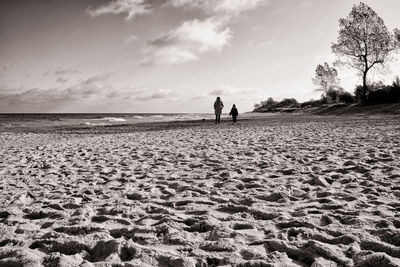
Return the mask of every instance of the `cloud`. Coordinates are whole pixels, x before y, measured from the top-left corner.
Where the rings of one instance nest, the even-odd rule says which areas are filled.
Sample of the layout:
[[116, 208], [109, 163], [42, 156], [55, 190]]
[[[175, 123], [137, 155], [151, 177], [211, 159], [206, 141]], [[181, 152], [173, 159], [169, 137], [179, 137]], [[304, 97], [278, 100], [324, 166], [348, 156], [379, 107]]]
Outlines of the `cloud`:
[[237, 15], [242, 12], [248, 10], [253, 9], [259, 5], [259, 4], [268, 2], [271, 0], [109, 0], [107, 3], [96, 7], [89, 7], [86, 11], [91, 17], [95, 17], [107, 14], [118, 14], [116, 15], [124, 14], [127, 21], [139, 15], [150, 13], [156, 8], [166, 6], [172, 6], [177, 8], [196, 9], [201, 9], [210, 14], [222, 14]]
[[212, 51], [219, 52], [230, 43], [233, 33], [228, 26], [230, 22], [242, 12], [248, 10], [253, 9], [260, 4], [269, 2], [271, 0], [171, 0], [166, 4], [179, 8], [196, 9], [201, 9], [211, 16], [203, 20], [196, 19], [185, 22], [177, 28], [161, 35], [156, 39], [148, 41], [144, 50], [146, 56], [141, 65], [163, 64], [169, 65], [185, 63], [191, 61], [198, 60], [201, 54]]
[[[248, 10], [253, 9], [262, 3], [268, 2], [271, 0], [110, 0], [106, 4], [93, 8], [88, 8], [87, 12], [90, 16], [94, 17], [106, 14], [126, 14], [125, 20], [129, 20], [133, 18], [137, 15], [149, 13], [158, 7], [169, 5], [177, 8], [196, 9], [201, 9], [212, 16], [202, 20], [195, 19], [186, 21], [177, 28], [162, 34], [157, 38], [147, 41], [143, 51], [145, 55], [141, 65], [146, 66], [156, 64], [173, 65], [198, 60], [201, 54], [212, 51], [218, 52], [229, 43], [234, 33], [229, 29], [228, 25], [231, 20], [242, 12]], [[133, 35], [125, 39], [125, 43], [129, 43], [137, 39], [137, 36]]]
[[273, 45], [273, 41], [271, 40], [266, 41], [262, 42], [255, 41], [253, 40], [249, 40], [247, 43], [248, 46], [252, 48], [267, 48], [265, 47]]
[[72, 69], [59, 69], [53, 72], [55, 73], [52, 74], [57, 75], [72, 74], [76, 74], [80, 73], [80, 71], [70, 68]]
[[133, 97], [133, 99], [142, 101], [146, 101], [160, 99], [165, 99], [172, 95], [171, 91], [169, 90], [160, 90], [152, 94], [148, 95], [137, 95]]
[[261, 88], [252, 87], [244, 88], [235, 87], [225, 86], [222, 85], [215, 89], [212, 89], [209, 93], [209, 95], [214, 96], [219, 96], [223, 95], [227, 96], [236, 95], [247, 95], [261, 92], [262, 91]]
[[210, 14], [222, 14], [237, 15], [242, 12], [248, 10], [253, 9], [259, 4], [267, 2], [266, 0], [171, 0], [170, 3], [172, 6], [179, 7], [183, 7], [192, 9], [195, 8], [199, 8]]
[[[86, 10], [89, 15], [94, 17], [106, 14], [126, 14], [125, 20], [129, 20], [138, 15], [149, 13], [159, 8], [170, 6], [177, 8], [190, 9], [202, 9], [209, 17], [203, 20], [194, 19], [186, 21], [177, 28], [162, 34], [157, 38], [147, 41], [143, 50], [145, 55], [142, 61], [143, 66], [158, 64], [173, 65], [198, 60], [201, 54], [211, 51], [218, 52], [229, 43], [232, 38], [233, 32], [229, 29], [228, 24], [243, 11], [253, 9], [263, 3], [268, 3], [272, 0], [110, 0], [106, 4], [93, 8], [89, 8]], [[132, 35], [125, 40], [125, 44], [131, 42], [137, 39], [136, 35]]]
[[110, 0], [106, 4], [99, 6], [95, 8], [89, 8], [85, 11], [92, 17], [96, 17], [101, 15], [110, 14], [126, 14], [125, 20], [129, 20], [133, 18], [138, 15], [149, 13], [153, 9], [148, 0]]
[[215, 89], [213, 90], [209, 93], [209, 95], [218, 96], [226, 93], [225, 92], [223, 89]]
[[132, 35], [130, 36], [125, 39], [125, 43], [130, 43], [138, 39], [138, 36], [134, 35]]
[[88, 86], [93, 85], [99, 82], [104, 82], [108, 80], [110, 78], [116, 74], [109, 72], [104, 72], [104, 73], [97, 75], [92, 76], [86, 79], [81, 81], [81, 84], [85, 86]]
[[115, 74], [111, 73], [103, 73], [101, 74], [92, 76], [80, 81], [66, 88], [56, 88], [44, 89], [34, 88], [25, 90], [21, 89], [11, 90], [0, 89], [0, 112], [45, 112], [61, 110], [74, 110], [76, 109], [85, 110], [85, 107], [96, 105], [103, 106], [107, 106], [114, 105], [118, 107], [123, 104], [135, 102], [143, 102], [155, 100], [169, 100], [169, 97], [173, 95], [170, 90], [151, 90], [140, 87], [135, 87], [113, 88], [110, 78]]
[[306, 9], [310, 9], [313, 5], [313, 3], [309, 0], [304, 0], [299, 3], [300, 7]]
[[[22, 91], [20, 90], [15, 91], [13, 90], [2, 90], [0, 97], [0, 105], [13, 104], [31, 104], [33, 105], [38, 104], [46, 106], [49, 105], [57, 105], [61, 103], [78, 102], [83, 99], [89, 98], [93, 96], [100, 95], [108, 86], [104, 83], [113, 74], [107, 73], [103, 73], [103, 74], [92, 76], [84, 80], [82, 80], [67, 88], [63, 89], [54, 88], [48, 89], [41, 89], [35, 88]], [[61, 82], [60, 78], [56, 80]]]
[[62, 83], [66, 83], [68, 80], [61, 77], [58, 77], [56, 80], [57, 82]]
[[[23, 91], [13, 92], [13, 90], [4, 90], [0, 91], [0, 106], [5, 107], [18, 108], [18, 106], [22, 106], [29, 105], [33, 107], [42, 106], [52, 105], [56, 105], [59, 103], [60, 97], [65, 101], [68, 101], [72, 96], [65, 94], [54, 89], [49, 89], [45, 90], [37, 88], [25, 90]], [[61, 94], [65, 95], [61, 97]]]
[[143, 65], [160, 64], [164, 64], [169, 65], [183, 63], [199, 59], [199, 55], [207, 52], [214, 51], [219, 52], [223, 47], [227, 45], [232, 37], [232, 31], [221, 22], [213, 18], [209, 18], [202, 21], [195, 19], [191, 21], [187, 21], [177, 28], [167, 33], [161, 35], [154, 40], [148, 41], [144, 50], [146, 56], [142, 63]]
[[77, 69], [72, 67], [70, 68], [64, 68], [58, 67], [53, 71], [50, 69], [43, 73], [43, 76], [48, 76], [46, 75], [52, 74], [57, 76], [69, 74], [77, 74], [82, 73]]

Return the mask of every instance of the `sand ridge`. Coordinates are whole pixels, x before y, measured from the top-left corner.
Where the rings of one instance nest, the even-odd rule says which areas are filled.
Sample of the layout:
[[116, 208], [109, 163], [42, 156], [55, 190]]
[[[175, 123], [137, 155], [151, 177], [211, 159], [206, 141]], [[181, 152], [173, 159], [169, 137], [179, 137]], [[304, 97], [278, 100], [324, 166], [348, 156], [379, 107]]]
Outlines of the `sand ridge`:
[[303, 118], [298, 121], [261, 120], [237, 125], [224, 124], [219, 126], [209, 125], [193, 128], [112, 134], [24, 133], [0, 133], [0, 191], [0, 266], [307, 266], [400, 266], [400, 122], [395, 119], [325, 119], [317, 121]]

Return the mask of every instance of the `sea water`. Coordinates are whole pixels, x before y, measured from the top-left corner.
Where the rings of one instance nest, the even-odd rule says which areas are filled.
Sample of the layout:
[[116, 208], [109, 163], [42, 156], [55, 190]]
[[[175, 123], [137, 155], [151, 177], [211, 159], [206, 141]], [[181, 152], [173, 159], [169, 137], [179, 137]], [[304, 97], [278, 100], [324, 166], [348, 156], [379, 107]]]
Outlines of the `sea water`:
[[159, 122], [178, 121], [193, 121], [207, 119], [213, 119], [214, 114], [194, 113], [43, 113], [39, 114], [27, 113], [28, 114], [19, 113], [17, 114], [0, 114], [0, 126], [7, 127], [22, 127], [26, 126], [30, 127], [53, 126], [81, 125], [88, 126], [97, 126], [108, 125], [127, 124]]

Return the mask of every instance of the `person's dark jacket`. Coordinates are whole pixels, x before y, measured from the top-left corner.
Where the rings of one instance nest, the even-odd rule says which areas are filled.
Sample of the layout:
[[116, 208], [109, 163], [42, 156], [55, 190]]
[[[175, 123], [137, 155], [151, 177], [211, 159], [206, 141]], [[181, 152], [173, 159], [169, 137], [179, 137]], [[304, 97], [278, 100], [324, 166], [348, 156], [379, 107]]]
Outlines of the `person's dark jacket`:
[[232, 108], [229, 114], [234, 117], [237, 117], [238, 115], [238, 111], [236, 107], [232, 107]]

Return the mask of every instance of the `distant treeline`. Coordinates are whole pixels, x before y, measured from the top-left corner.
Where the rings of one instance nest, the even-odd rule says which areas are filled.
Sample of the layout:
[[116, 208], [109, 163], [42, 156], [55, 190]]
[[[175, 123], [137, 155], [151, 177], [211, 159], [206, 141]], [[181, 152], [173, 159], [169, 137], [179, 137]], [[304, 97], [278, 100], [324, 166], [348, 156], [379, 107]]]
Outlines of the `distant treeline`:
[[328, 104], [335, 104], [339, 103], [350, 104], [354, 103], [371, 104], [377, 104], [400, 103], [400, 79], [398, 75], [391, 85], [385, 85], [381, 82], [373, 83], [367, 86], [367, 92], [365, 97], [362, 85], [357, 86], [353, 94], [343, 90], [344, 89], [330, 89], [317, 100], [312, 100], [300, 103], [294, 98], [288, 98], [281, 101], [276, 101], [271, 97], [266, 100], [254, 105], [254, 112], [292, 112], [299, 109], [311, 107], [316, 107]]

